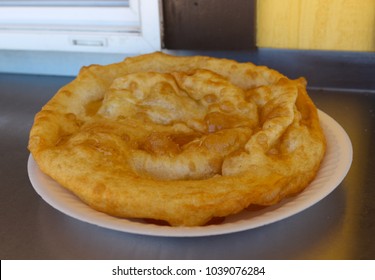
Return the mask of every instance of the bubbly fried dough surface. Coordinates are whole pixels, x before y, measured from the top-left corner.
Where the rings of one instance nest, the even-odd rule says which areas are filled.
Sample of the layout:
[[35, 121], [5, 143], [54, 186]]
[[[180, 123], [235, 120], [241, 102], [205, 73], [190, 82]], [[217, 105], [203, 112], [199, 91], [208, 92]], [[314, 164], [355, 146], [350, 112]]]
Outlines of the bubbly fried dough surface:
[[276, 71], [249, 63], [240, 63], [229, 60], [198, 56], [179, 57], [158, 53], [126, 58], [123, 62], [105, 66], [93, 65], [82, 69], [76, 79], [59, 90], [37, 115], [30, 133], [29, 148], [40, 169], [96, 210], [123, 218], [143, 218], [167, 221], [172, 226], [202, 226], [215, 217], [223, 217], [240, 212], [250, 205], [272, 205], [284, 198], [301, 192], [315, 177], [325, 152], [325, 139], [320, 126], [316, 108], [306, 92], [305, 79], [291, 80]]

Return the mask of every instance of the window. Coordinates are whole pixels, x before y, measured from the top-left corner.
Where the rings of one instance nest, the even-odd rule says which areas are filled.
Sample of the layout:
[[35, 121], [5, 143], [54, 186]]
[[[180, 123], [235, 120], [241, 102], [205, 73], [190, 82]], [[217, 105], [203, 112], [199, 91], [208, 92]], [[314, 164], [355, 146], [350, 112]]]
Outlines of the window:
[[11, 50], [30, 50], [111, 53], [142, 53], [161, 50], [161, 42], [160, 5], [158, 0], [119, 0], [115, 1], [93, 0], [71, 1], [57, 0], [21, 1], [17, 0], [7, 1], [0, 1], [0, 49]]

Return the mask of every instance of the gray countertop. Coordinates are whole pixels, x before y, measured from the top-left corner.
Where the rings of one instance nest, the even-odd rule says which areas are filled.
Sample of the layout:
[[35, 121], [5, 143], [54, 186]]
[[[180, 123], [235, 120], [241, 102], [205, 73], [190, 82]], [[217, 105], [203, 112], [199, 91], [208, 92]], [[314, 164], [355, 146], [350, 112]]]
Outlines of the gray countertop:
[[224, 235], [206, 237], [184, 238], [156, 237], [131, 234], [103, 228], [76, 220], [56, 210], [46, 203], [34, 190], [28, 178], [27, 163], [29, 153], [27, 149], [28, 135], [34, 116], [59, 88], [70, 81], [72, 77], [60, 77], [13, 74], [0, 74], [0, 227], [0, 259], [375, 259], [375, 253], [375, 129], [375, 94], [370, 91], [330, 90], [309, 89], [309, 92], [317, 107], [331, 116], [345, 129], [352, 141], [354, 153], [352, 166], [344, 181], [329, 195], [313, 206], [291, 217], [272, 224], [246, 231]]

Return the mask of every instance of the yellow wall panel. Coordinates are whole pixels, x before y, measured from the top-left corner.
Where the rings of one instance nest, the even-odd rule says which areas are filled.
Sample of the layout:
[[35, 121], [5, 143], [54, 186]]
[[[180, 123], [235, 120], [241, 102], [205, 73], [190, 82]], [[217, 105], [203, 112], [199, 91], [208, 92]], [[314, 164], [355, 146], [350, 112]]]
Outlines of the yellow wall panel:
[[264, 47], [301, 49], [338, 50], [369, 51], [375, 51], [375, 0], [257, 0], [257, 46]]

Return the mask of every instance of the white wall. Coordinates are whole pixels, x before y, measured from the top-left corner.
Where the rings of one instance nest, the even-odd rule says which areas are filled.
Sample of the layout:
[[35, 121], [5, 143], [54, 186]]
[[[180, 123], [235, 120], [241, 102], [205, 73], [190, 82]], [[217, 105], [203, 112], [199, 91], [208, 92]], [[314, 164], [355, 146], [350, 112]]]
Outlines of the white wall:
[[125, 54], [107, 54], [85, 53], [53, 52], [24, 51], [0, 50], [0, 72], [7, 73], [37, 74], [54, 75], [60, 75], [75, 76], [81, 67], [93, 64], [108, 64], [121, 61], [128, 56]]

